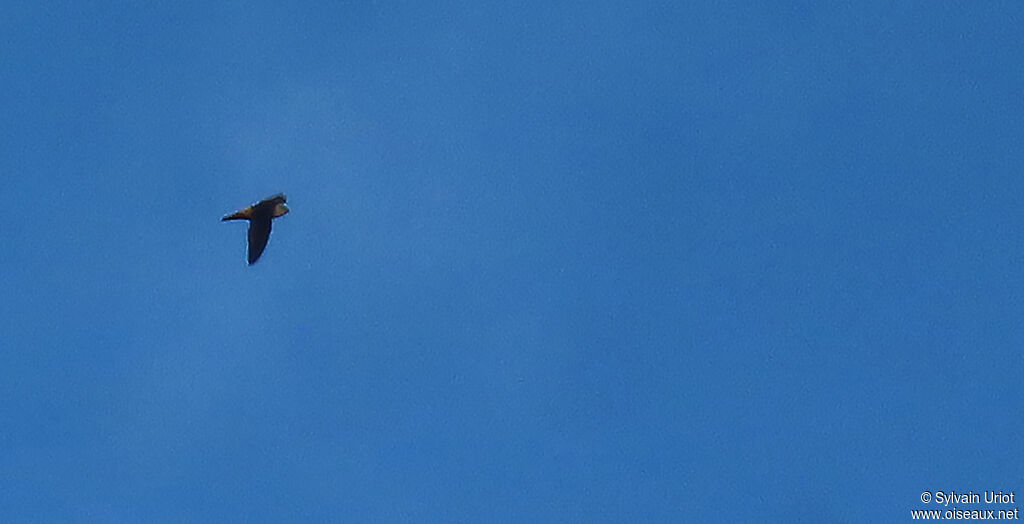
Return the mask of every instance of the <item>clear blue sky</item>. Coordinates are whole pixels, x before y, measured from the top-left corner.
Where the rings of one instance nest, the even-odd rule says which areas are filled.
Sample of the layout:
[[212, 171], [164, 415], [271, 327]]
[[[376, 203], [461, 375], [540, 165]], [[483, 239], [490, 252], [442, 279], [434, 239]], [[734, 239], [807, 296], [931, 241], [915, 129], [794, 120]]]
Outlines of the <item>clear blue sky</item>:
[[[1024, 329], [1024, 147], [1024, 8], [1017, 2], [892, 3], [617, 2], [488, 4], [479, 2], [115, 3], [14, 1], [0, 6], [0, 239], [0, 521], [678, 522], [682, 521], [897, 522], [908, 520], [922, 490], [1024, 491]], [[282, 190], [293, 212], [277, 221], [267, 251], [253, 268], [245, 264], [245, 226], [219, 217]]]

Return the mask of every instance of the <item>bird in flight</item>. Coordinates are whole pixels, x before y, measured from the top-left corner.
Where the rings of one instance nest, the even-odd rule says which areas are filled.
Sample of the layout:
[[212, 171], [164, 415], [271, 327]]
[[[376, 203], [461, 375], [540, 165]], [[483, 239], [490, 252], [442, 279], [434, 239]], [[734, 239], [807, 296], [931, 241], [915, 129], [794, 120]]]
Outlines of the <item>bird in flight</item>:
[[221, 221], [240, 220], [249, 220], [248, 239], [248, 264], [252, 265], [258, 260], [267, 245], [271, 231], [271, 225], [272, 219], [280, 217], [289, 212], [289, 208], [285, 205], [286, 199], [285, 194], [279, 194], [256, 203], [233, 214], [223, 217]]

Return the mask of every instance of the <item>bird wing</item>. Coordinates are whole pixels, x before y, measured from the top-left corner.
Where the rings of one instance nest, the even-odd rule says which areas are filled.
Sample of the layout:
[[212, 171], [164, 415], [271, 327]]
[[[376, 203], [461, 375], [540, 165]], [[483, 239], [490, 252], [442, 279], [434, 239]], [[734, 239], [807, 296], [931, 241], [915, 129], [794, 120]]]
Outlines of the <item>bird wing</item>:
[[250, 222], [248, 232], [248, 264], [253, 264], [259, 259], [265, 248], [268, 242], [271, 231], [271, 217], [268, 215], [263, 217], [254, 217]]
[[276, 205], [286, 203], [286, 198], [284, 194], [279, 194], [269, 197], [253, 205], [256, 206], [267, 206], [271, 208]]

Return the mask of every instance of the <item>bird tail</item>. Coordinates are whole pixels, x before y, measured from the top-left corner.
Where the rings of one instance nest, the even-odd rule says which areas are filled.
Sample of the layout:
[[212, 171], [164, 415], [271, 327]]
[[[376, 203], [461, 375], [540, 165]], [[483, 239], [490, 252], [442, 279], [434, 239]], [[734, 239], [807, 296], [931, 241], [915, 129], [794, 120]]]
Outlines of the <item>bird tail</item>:
[[252, 212], [252, 208], [247, 208], [233, 214], [223, 217], [221, 221], [240, 220], [247, 220], [251, 218]]

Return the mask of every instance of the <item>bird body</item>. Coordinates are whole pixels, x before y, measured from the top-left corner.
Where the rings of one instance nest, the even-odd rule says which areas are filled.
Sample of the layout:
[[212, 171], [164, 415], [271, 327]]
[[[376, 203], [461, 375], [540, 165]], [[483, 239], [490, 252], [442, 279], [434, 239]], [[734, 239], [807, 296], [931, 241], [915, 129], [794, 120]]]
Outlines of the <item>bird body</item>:
[[265, 199], [235, 213], [222, 218], [222, 221], [241, 220], [249, 220], [248, 239], [248, 264], [252, 265], [260, 258], [269, 240], [272, 220], [288, 213], [290, 209], [285, 205], [286, 197], [282, 193]]

